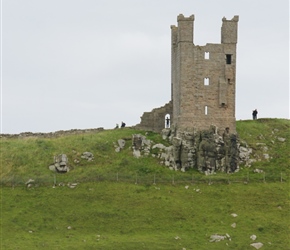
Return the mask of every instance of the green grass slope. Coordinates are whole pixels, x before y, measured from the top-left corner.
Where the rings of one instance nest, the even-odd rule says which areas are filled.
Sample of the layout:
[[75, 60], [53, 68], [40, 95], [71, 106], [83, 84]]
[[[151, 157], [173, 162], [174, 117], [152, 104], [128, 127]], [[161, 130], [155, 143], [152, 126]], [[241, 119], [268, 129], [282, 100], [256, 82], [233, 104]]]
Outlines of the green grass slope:
[[[289, 232], [289, 120], [275, 119], [260, 119], [256, 121], [237, 121], [237, 129], [242, 143], [247, 143], [253, 150], [253, 158], [257, 159], [250, 168], [242, 166], [240, 172], [229, 175], [222, 172], [212, 176], [205, 176], [194, 170], [184, 173], [171, 171], [159, 164], [158, 159], [151, 157], [137, 159], [132, 156], [131, 143], [132, 134], [145, 132], [129, 128], [66, 136], [55, 138], [45, 138], [1, 139], [1, 249], [144, 249], [201, 249], [255, 249], [249, 244], [256, 242], [263, 242], [263, 249], [290, 249]], [[62, 153], [67, 154], [73, 169], [65, 174], [53, 174], [47, 169], [53, 160], [53, 156]], [[126, 147], [120, 153], [115, 152], [113, 144], [119, 139], [126, 139]], [[219, 242], [209, 242], [212, 234], [227, 235], [231, 237]], [[84, 151], [93, 152], [95, 161], [89, 162], [80, 157]], [[165, 143], [158, 134], [148, 132], [147, 137], [155, 142]], [[27, 189], [24, 183], [30, 178], [35, 179], [37, 186]], [[78, 182], [74, 189], [58, 183]], [[253, 173], [255, 168], [263, 169], [267, 176]], [[249, 239], [252, 234], [258, 236], [255, 241]], [[265, 148], [270, 157], [264, 160]], [[78, 164], [74, 163], [74, 159], [81, 160]], [[238, 217], [230, 216], [234, 212]]]
[[[265, 245], [262, 249], [289, 249], [289, 202], [287, 195], [288, 187], [286, 183], [250, 184], [246, 185], [242, 184], [191, 185], [187, 188], [183, 185], [139, 185], [124, 183], [106, 182], [86, 183], [78, 185], [74, 190], [67, 187], [42, 187], [30, 189], [20, 188], [2, 188], [1, 249], [130, 249], [199, 249], [212, 250], [237, 249], [251, 249], [250, 244], [254, 242], [261, 242]], [[231, 238], [218, 242], [209, 242], [212, 234], [227, 235]], [[258, 236], [256, 241], [249, 239], [252, 234]], [[231, 227], [232, 223], [236, 223], [236, 228]], [[234, 212], [238, 217], [230, 216]]]
[[[272, 176], [273, 181], [281, 172], [283, 177], [289, 180], [289, 171], [290, 143], [290, 124], [289, 120], [285, 119], [259, 119], [254, 121], [253, 120], [241, 121], [237, 122], [237, 131], [241, 140], [241, 142], [244, 141], [253, 149], [252, 158], [256, 160], [252, 165], [252, 169], [256, 168], [260, 169], [264, 171], [268, 177]], [[269, 154], [269, 159], [265, 159], [264, 154]]]
[[[115, 176], [109, 178], [115, 178], [117, 174], [120, 176], [141, 176], [150, 175], [153, 180], [153, 175], [167, 179], [172, 178], [173, 172], [160, 165], [158, 159], [151, 157], [144, 157], [138, 160], [132, 156], [132, 134], [142, 134], [156, 143], [160, 143], [167, 144], [159, 134], [136, 130], [129, 128], [124, 129], [110, 130], [106, 130], [95, 133], [86, 133], [74, 135], [70, 135], [54, 138], [43, 138], [29, 137], [9, 139], [2, 137], [0, 142], [1, 170], [1, 178], [2, 184], [15, 185], [24, 183], [30, 178], [34, 179], [40, 183], [52, 183], [54, 180], [54, 174], [48, 170], [48, 166], [53, 163], [53, 156], [63, 153], [67, 155], [72, 169], [69, 173], [62, 175], [57, 175], [58, 181], [88, 181], [99, 176]], [[252, 157], [255, 161], [250, 168], [241, 166], [241, 171], [231, 176], [233, 179], [237, 178], [240, 180], [248, 179], [249, 173], [252, 180], [265, 178], [270, 181], [288, 180], [289, 173], [289, 148], [290, 144], [289, 129], [289, 120], [283, 119], [259, 119], [255, 121], [237, 121], [237, 131], [240, 138], [241, 144], [247, 143], [249, 147], [253, 149]], [[185, 173], [175, 172], [176, 177], [191, 179], [193, 174], [196, 179], [201, 179], [205, 176], [193, 170]], [[119, 139], [123, 139], [127, 142], [125, 148], [119, 153], [115, 152], [114, 144]], [[82, 153], [88, 151], [94, 153], [94, 160], [89, 162], [81, 158]], [[256, 167], [263, 170], [265, 176], [251, 174]], [[214, 179], [229, 179], [227, 175], [219, 173], [211, 178]], [[269, 155], [269, 159], [265, 159], [264, 154]], [[76, 159], [80, 163], [74, 163]]]

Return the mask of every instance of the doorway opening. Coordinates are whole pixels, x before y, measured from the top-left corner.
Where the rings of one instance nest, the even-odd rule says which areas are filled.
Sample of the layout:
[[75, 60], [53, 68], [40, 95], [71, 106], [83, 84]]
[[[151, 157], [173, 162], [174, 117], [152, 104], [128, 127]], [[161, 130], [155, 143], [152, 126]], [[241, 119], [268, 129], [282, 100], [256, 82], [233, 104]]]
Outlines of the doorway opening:
[[166, 114], [165, 117], [165, 128], [170, 128], [170, 121], [171, 123], [170, 118], [170, 114]]

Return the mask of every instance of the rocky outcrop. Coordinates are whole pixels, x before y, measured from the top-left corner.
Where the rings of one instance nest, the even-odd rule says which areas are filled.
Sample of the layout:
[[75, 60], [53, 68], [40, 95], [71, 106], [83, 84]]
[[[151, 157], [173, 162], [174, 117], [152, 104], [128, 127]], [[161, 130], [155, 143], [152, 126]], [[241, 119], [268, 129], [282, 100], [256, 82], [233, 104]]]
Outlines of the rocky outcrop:
[[120, 152], [125, 146], [126, 145], [126, 141], [124, 139], [120, 139], [116, 142], [118, 143], [114, 143], [115, 150], [116, 152]]
[[170, 146], [166, 146], [160, 143], [155, 144], [144, 136], [139, 134], [132, 135], [132, 145], [133, 155], [137, 158], [150, 155], [159, 159], [161, 164], [162, 164], [173, 170], [185, 171], [191, 168], [196, 169], [206, 174], [212, 174], [218, 171], [232, 173], [239, 170], [239, 163], [242, 162], [246, 165], [250, 165], [252, 161], [250, 158], [252, 151], [245, 142], [240, 143], [237, 134], [230, 133], [229, 129], [227, 129], [221, 133], [219, 131], [216, 127], [212, 126], [208, 130], [198, 131], [191, 130], [177, 131], [167, 128], [162, 130], [161, 134], [163, 139], [168, 141], [171, 145]]
[[217, 171], [230, 172], [237, 172], [239, 160], [238, 139], [236, 134], [230, 134], [228, 129], [225, 130], [222, 135], [218, 134], [216, 127], [212, 126], [209, 130], [197, 131], [192, 130], [179, 131], [174, 133], [166, 131], [162, 132], [163, 139], [167, 133], [171, 136], [167, 137], [171, 142], [173, 146], [172, 153], [174, 161], [171, 164], [173, 169], [177, 170], [179, 169], [183, 171], [190, 168], [195, 168], [202, 172], [209, 174]]
[[132, 137], [132, 142], [133, 156], [137, 158], [141, 157], [141, 155], [143, 155], [147, 156], [150, 154], [151, 142], [150, 140], [146, 139], [146, 137], [142, 135], [138, 134], [133, 134]]
[[49, 166], [49, 169], [52, 171], [60, 173], [65, 173], [69, 171], [68, 161], [68, 157], [64, 154], [60, 154], [60, 155], [54, 157], [54, 163]]
[[89, 161], [93, 161], [94, 159], [94, 157], [93, 153], [89, 152], [84, 152], [81, 157], [81, 158], [86, 160]]

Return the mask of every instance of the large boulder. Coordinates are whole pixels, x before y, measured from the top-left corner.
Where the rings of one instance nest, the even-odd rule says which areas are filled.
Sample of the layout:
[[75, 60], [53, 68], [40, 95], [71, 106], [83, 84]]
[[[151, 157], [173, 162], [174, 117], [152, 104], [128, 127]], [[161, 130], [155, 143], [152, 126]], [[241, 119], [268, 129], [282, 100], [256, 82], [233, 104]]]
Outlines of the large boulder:
[[141, 157], [143, 155], [148, 156], [150, 153], [151, 143], [152, 142], [145, 137], [145, 136], [138, 134], [133, 134], [132, 137], [132, 142], [133, 156], [137, 158]]
[[116, 152], [120, 152], [125, 146], [126, 145], [126, 141], [124, 139], [120, 139], [117, 141], [117, 145], [116, 143], [114, 143], [115, 149]]
[[57, 156], [54, 156], [54, 163], [49, 166], [49, 169], [54, 172], [63, 173], [65, 173], [69, 171], [68, 161], [68, 157], [64, 154], [61, 154]]

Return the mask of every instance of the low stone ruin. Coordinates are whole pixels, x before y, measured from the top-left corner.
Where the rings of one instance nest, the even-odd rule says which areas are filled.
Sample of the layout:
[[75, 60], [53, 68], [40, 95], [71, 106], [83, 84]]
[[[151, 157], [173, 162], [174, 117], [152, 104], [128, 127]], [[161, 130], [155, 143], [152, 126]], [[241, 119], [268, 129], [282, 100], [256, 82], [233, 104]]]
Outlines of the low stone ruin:
[[65, 154], [61, 154], [57, 156], [54, 156], [54, 163], [49, 166], [49, 169], [52, 171], [60, 173], [65, 173], [69, 171], [70, 170], [68, 164], [68, 158]]

